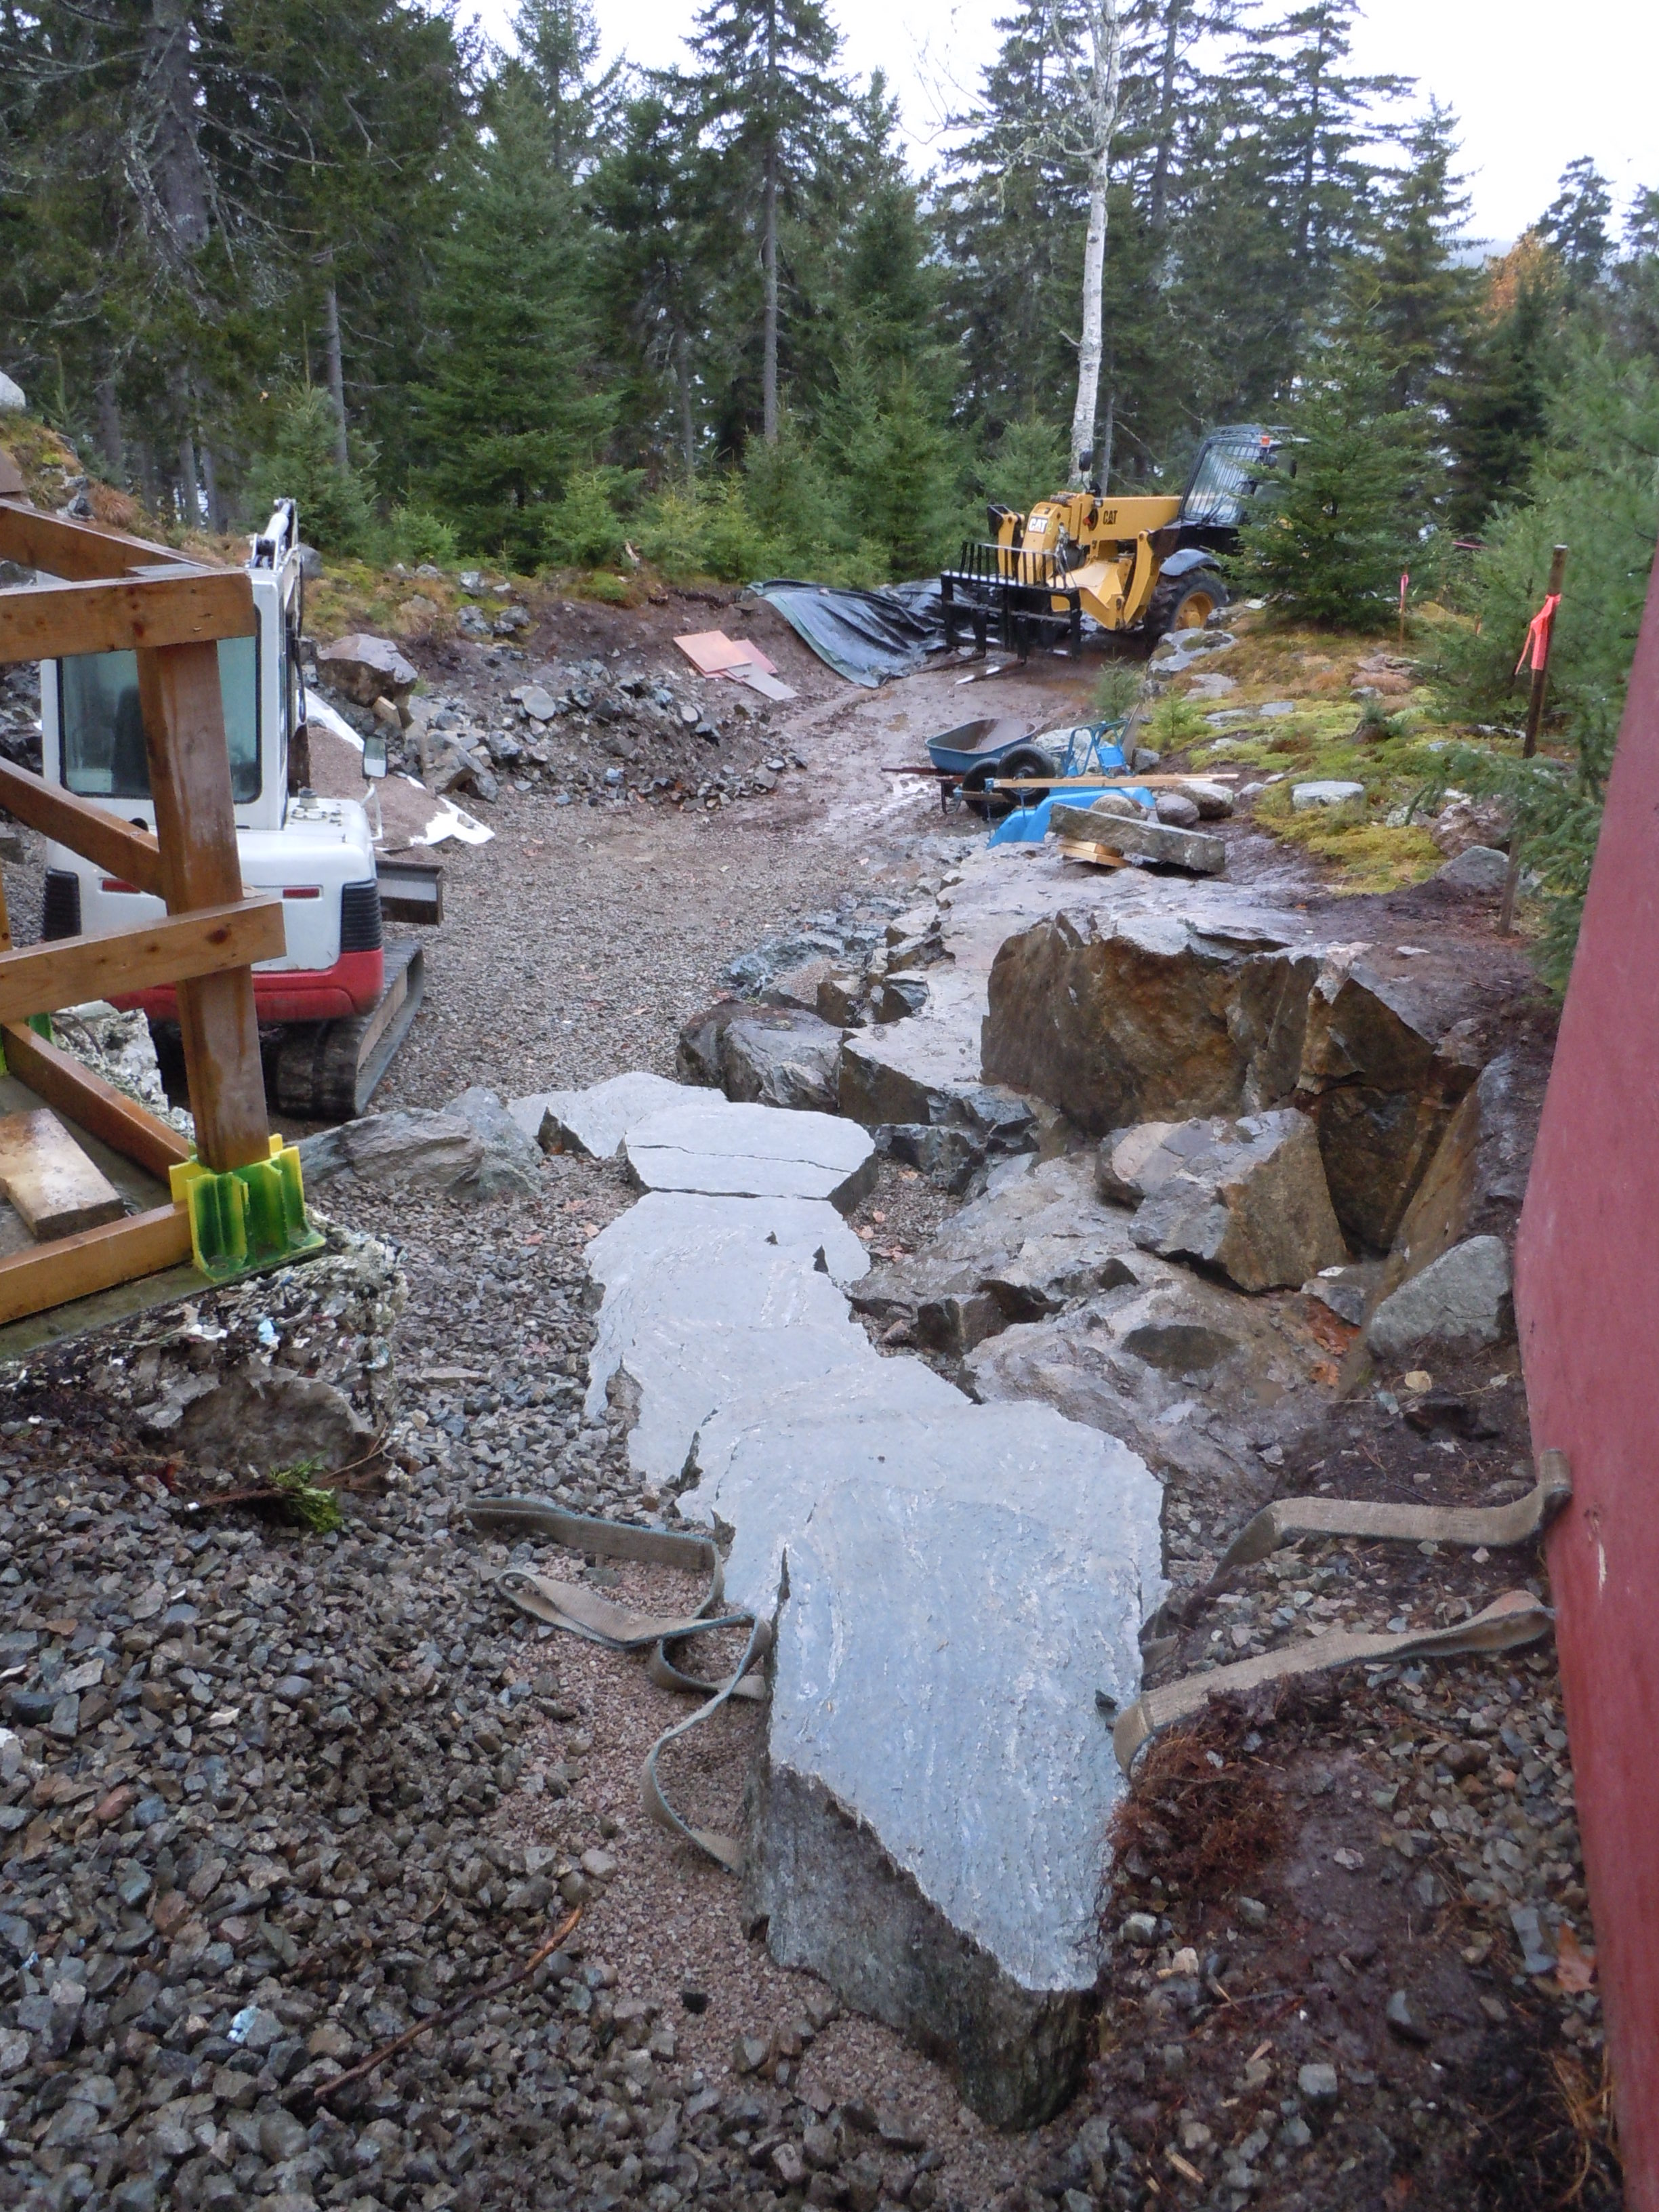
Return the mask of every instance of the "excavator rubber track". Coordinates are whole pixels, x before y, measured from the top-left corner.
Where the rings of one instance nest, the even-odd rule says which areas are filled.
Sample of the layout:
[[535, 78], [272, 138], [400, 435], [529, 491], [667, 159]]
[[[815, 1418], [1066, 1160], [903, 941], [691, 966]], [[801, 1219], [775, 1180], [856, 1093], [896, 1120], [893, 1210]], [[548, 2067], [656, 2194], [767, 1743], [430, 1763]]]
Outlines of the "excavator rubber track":
[[421, 946], [406, 941], [385, 946], [386, 988], [375, 1006], [364, 1015], [317, 1024], [285, 1027], [266, 1061], [266, 1085], [272, 1108], [280, 1114], [306, 1120], [343, 1121], [362, 1114], [413, 1023], [424, 994], [424, 956]]

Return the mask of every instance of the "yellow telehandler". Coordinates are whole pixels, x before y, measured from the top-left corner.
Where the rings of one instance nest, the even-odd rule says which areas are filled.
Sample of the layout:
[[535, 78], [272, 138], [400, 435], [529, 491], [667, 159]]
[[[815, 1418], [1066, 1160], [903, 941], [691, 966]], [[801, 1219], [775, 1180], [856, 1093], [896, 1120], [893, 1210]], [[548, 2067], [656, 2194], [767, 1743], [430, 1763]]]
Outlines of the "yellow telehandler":
[[1182, 495], [1109, 497], [1097, 485], [1037, 502], [1026, 517], [1000, 505], [988, 508], [991, 541], [963, 543], [957, 566], [940, 576], [946, 641], [956, 646], [967, 630], [981, 653], [989, 641], [1023, 658], [1036, 647], [1080, 646], [1085, 616], [1108, 631], [1132, 631], [1152, 642], [1170, 629], [1201, 627], [1228, 599], [1218, 556], [1232, 550], [1247, 503], [1275, 462], [1285, 434], [1257, 424], [1218, 428], [1204, 438]]

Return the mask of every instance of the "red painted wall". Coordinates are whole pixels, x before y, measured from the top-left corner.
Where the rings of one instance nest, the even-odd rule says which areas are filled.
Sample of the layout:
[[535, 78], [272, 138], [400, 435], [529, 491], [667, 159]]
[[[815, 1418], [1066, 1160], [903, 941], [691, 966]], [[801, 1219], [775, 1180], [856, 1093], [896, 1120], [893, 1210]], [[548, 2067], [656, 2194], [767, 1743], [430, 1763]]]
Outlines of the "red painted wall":
[[1631, 2212], [1659, 2212], [1659, 567], [1649, 592], [1577, 957], [1567, 996], [1516, 1247], [1516, 1304], [1534, 1449], [1561, 1448], [1571, 1459], [1575, 1498], [1549, 1536], [1548, 1556], [1571, 1751]]

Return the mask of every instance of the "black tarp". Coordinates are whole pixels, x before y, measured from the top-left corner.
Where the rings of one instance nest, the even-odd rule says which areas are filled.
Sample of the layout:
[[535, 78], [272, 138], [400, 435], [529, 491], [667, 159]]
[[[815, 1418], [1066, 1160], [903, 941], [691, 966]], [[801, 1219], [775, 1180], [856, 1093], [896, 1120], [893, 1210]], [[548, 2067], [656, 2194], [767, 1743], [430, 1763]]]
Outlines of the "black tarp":
[[778, 578], [750, 587], [775, 609], [816, 653], [844, 678], [867, 689], [915, 672], [945, 645], [940, 584], [936, 577], [869, 591]]

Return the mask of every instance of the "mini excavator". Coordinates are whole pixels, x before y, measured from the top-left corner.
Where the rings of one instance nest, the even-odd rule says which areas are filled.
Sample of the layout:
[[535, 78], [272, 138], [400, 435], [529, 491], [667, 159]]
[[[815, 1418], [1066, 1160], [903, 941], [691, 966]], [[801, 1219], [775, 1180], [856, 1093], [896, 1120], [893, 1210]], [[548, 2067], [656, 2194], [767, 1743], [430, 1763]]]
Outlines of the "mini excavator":
[[[240, 860], [248, 890], [282, 892], [288, 950], [253, 969], [253, 987], [268, 1097], [276, 1110], [303, 1119], [340, 1121], [361, 1113], [411, 1025], [424, 993], [424, 959], [418, 945], [384, 942], [382, 872], [366, 807], [309, 790], [308, 717], [352, 734], [306, 686], [302, 668], [302, 554], [294, 501], [283, 500], [252, 545], [248, 570], [258, 628], [255, 636], [220, 640], [218, 656]], [[43, 776], [153, 834], [155, 828], [135, 654], [118, 651], [71, 655], [41, 665]], [[162, 903], [63, 845], [47, 844], [41, 935], [45, 939], [98, 933], [164, 915]], [[183, 1074], [175, 990], [167, 984], [118, 1000], [148, 1015], [168, 1088]], [[363, 740], [365, 776], [386, 775], [385, 738]], [[428, 916], [397, 902], [400, 919], [441, 919], [441, 907]]]

